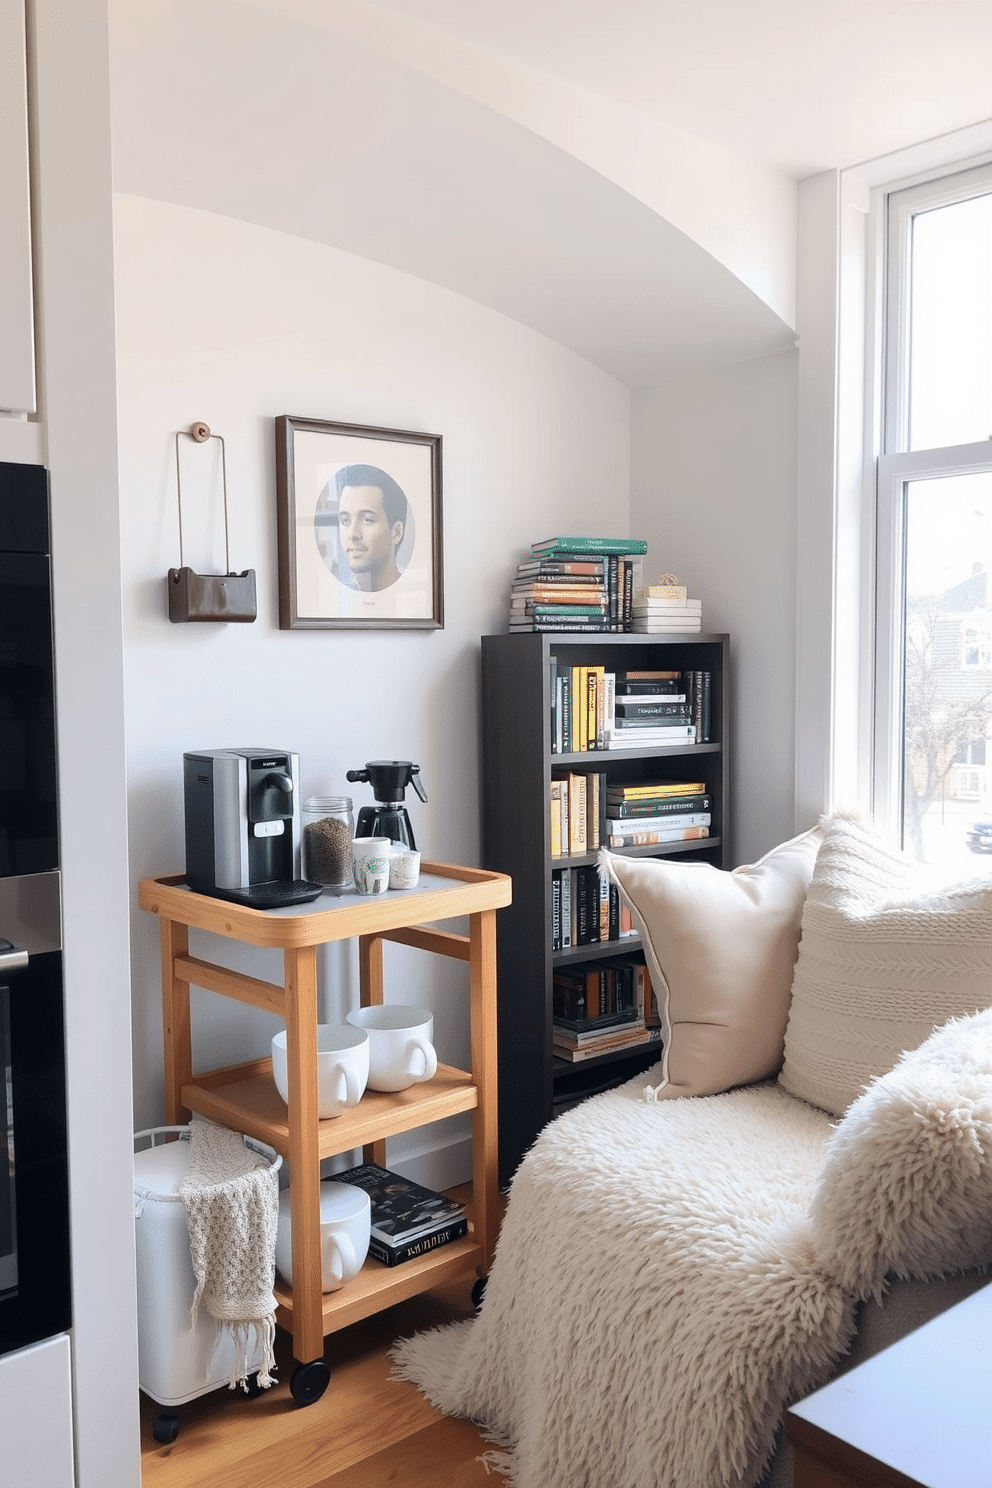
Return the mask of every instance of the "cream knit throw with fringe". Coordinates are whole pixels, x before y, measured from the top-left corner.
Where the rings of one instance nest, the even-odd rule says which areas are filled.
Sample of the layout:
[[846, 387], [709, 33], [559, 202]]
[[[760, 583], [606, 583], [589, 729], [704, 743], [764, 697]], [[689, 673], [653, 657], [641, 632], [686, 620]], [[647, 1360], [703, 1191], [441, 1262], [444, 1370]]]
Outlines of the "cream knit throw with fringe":
[[276, 1299], [273, 1293], [278, 1205], [278, 1175], [264, 1157], [247, 1146], [241, 1135], [202, 1118], [191, 1122], [189, 1169], [180, 1191], [186, 1214], [193, 1267], [197, 1282], [190, 1319], [195, 1324], [201, 1300], [211, 1316], [231, 1330], [237, 1352], [230, 1384], [246, 1387], [250, 1336], [253, 1328], [263, 1351], [257, 1382], [263, 1389], [273, 1384]]

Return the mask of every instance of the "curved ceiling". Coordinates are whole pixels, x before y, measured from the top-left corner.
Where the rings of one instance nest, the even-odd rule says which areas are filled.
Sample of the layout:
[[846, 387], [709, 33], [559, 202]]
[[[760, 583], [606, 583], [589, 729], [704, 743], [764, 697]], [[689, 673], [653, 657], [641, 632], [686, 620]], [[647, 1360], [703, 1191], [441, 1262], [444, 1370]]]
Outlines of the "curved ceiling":
[[[609, 8], [580, 0], [402, 0], [372, 5], [348, 0], [110, 0], [116, 189], [237, 217], [370, 258], [468, 296], [562, 343], [632, 387], [652, 386], [673, 370], [739, 362], [791, 345], [796, 190], [784, 163], [816, 156], [795, 90], [811, 64], [789, 25], [775, 43], [743, 39], [735, 0], [698, 5], [618, 0]], [[838, 113], [850, 131], [859, 112], [847, 94], [822, 125], [818, 151], [839, 147]], [[757, 15], [812, 10], [791, 0], [745, 7]], [[787, 73], [790, 54], [797, 73], [770, 96], [767, 75]], [[823, 0], [827, 30], [848, 0]], [[693, 70], [690, 42], [706, 62]], [[736, 55], [738, 74], [730, 88], [727, 70]], [[983, 1], [949, 10], [990, 10]]]

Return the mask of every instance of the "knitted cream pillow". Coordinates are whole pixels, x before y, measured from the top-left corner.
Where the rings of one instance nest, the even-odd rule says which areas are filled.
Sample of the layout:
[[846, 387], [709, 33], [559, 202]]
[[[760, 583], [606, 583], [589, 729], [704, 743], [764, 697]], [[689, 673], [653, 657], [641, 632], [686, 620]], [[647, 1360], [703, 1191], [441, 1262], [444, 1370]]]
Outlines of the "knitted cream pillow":
[[771, 850], [759, 862], [727, 872], [711, 865], [600, 852], [600, 868], [616, 883], [642, 939], [662, 1018], [662, 1080], [648, 1098], [715, 1094], [774, 1075], [780, 1067], [803, 902], [820, 839], [817, 828]]
[[836, 1115], [842, 1115], [872, 1079], [892, 1069], [903, 1052], [918, 1047], [940, 1023], [992, 1005], [992, 879], [935, 886], [932, 872], [884, 842], [867, 821], [840, 813], [824, 821], [824, 833], [802, 915], [802, 938], [795, 974], [780, 1082], [788, 1092]]

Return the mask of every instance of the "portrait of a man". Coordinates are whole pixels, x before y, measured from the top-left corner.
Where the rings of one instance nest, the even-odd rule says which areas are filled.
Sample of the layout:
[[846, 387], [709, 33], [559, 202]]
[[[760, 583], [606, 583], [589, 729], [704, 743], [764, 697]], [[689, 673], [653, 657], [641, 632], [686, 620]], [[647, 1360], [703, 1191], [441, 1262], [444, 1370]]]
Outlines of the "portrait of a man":
[[358, 589], [376, 592], [384, 590], [398, 582], [404, 565], [401, 554], [410, 518], [408, 502], [403, 490], [388, 473], [373, 465], [351, 464], [336, 472], [338, 557], [337, 574], [339, 581]]

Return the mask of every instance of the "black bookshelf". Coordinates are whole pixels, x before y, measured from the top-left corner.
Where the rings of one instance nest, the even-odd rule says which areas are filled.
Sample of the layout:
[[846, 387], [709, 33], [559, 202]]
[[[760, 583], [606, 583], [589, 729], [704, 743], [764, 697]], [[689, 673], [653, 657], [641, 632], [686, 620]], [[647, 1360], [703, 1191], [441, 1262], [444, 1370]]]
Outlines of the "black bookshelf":
[[[513, 903], [500, 913], [498, 931], [498, 1052], [499, 1170], [501, 1187], [509, 1182], [520, 1160], [546, 1122], [578, 1100], [625, 1080], [660, 1059], [659, 1045], [608, 1054], [576, 1065], [555, 1057], [552, 1048], [552, 975], [554, 964], [638, 950], [641, 942], [634, 937], [552, 953], [552, 868], [595, 862], [595, 855], [551, 858], [550, 785], [553, 772], [566, 769], [605, 772], [611, 782], [659, 779], [703, 780], [712, 799], [711, 836], [703, 840], [627, 849], [639, 855], [686, 857], [729, 868], [729, 636], [722, 634], [685, 637], [615, 634], [584, 637], [571, 632], [484, 636], [482, 644], [483, 866], [507, 873], [513, 878]], [[557, 753], [552, 752], [550, 697], [552, 657], [559, 667], [602, 665], [609, 671], [649, 668], [710, 671], [712, 678], [711, 743], [659, 749]]]

